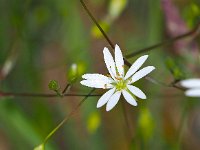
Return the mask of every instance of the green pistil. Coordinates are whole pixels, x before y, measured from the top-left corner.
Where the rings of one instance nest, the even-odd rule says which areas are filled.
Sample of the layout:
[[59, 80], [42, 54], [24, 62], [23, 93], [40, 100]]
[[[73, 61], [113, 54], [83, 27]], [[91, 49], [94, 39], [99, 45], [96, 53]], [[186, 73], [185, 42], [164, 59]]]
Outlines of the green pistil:
[[119, 80], [118, 83], [117, 81], [115, 86], [117, 91], [119, 91], [123, 89], [126, 89], [126, 81], [122, 80]]

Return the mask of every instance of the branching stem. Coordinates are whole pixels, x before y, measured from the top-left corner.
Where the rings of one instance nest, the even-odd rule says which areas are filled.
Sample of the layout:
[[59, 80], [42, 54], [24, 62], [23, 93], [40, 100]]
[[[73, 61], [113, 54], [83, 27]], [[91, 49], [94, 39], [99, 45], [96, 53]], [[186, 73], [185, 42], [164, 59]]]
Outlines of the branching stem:
[[[56, 94], [52, 94], [36, 93], [20, 93], [6, 92], [0, 91], [0, 97], [34, 97], [49, 98], [54, 98], [59, 96]], [[87, 94], [63, 94], [64, 97], [77, 97], [75, 96], [79, 97], [83, 97], [89, 95]], [[100, 94], [91, 94], [90, 96], [93, 97], [97, 97], [102, 95]]]
[[190, 31], [186, 33], [173, 38], [159, 43], [146, 48], [141, 49], [135, 52], [133, 52], [125, 56], [127, 59], [130, 58], [131, 58], [140, 54], [148, 52], [157, 49], [155, 48], [160, 48], [160, 47], [172, 44], [178, 41], [190, 36], [194, 36], [194, 37], [198, 35], [199, 35], [200, 31], [200, 22], [195, 28]]
[[56, 131], [64, 125], [76, 112], [87, 98], [93, 93], [95, 89], [92, 89], [78, 104], [69, 114], [70, 115], [68, 115], [54, 128], [46, 137], [43, 143], [45, 145], [47, 143], [48, 139], [52, 137]]

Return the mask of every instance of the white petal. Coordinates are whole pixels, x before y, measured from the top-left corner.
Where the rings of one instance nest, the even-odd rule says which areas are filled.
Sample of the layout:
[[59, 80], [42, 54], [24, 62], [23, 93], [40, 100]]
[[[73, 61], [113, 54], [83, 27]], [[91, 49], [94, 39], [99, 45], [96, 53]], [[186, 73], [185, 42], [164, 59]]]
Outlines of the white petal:
[[108, 91], [104, 94], [102, 95], [98, 101], [97, 106], [97, 108], [101, 107], [108, 102], [109, 98], [112, 96], [115, 91], [115, 88], [112, 89]]
[[112, 78], [115, 79], [116, 75], [116, 70], [115, 63], [111, 54], [108, 49], [108, 48], [105, 47], [103, 51], [104, 56], [104, 60], [107, 68]]
[[101, 74], [85, 74], [83, 75], [82, 76], [83, 79], [92, 80], [97, 80], [98, 81], [99, 80], [104, 81], [108, 83], [110, 83], [114, 81], [110, 78]]
[[98, 80], [100, 81], [90, 80], [82, 80], [80, 83], [85, 86], [91, 87], [94, 88], [101, 88], [106, 89], [113, 88], [113, 85], [109, 84], [109, 83], [102, 81]]
[[127, 85], [128, 89], [136, 96], [142, 99], [146, 99], [146, 95], [138, 88], [134, 86], [130, 85]]
[[134, 106], [137, 106], [137, 102], [136, 101], [130, 93], [129, 93], [125, 90], [123, 90], [122, 93], [126, 101], [130, 104]]
[[188, 90], [185, 92], [186, 96], [193, 97], [200, 97], [200, 89], [191, 89], [189, 90]]
[[190, 88], [200, 88], [200, 79], [198, 79], [192, 78], [194, 79], [189, 79], [181, 81], [180, 83], [183, 87]]
[[147, 67], [146, 67], [140, 70], [134, 74], [131, 78], [131, 82], [129, 83], [133, 83], [137, 81], [145, 76], [154, 70], [156, 68], [153, 66], [149, 66]]
[[132, 65], [126, 74], [125, 79], [125, 80], [129, 78], [131, 76], [141, 67], [148, 57], [148, 55], [144, 55], [144, 56], [139, 57]]
[[112, 95], [109, 100], [106, 106], [106, 111], [110, 111], [118, 102], [120, 98], [121, 94], [121, 93], [122, 92], [118, 91]]
[[116, 65], [118, 72], [121, 77], [124, 77], [124, 62], [122, 53], [119, 46], [117, 44], [115, 47], [115, 59]]

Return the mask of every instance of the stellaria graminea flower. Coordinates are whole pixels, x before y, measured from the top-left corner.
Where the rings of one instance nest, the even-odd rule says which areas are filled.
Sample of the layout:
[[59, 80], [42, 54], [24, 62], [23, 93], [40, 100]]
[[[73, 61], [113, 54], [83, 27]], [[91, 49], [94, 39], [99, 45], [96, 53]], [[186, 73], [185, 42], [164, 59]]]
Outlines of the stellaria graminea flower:
[[110, 111], [118, 102], [122, 93], [126, 101], [130, 104], [137, 107], [137, 103], [133, 95], [137, 97], [142, 99], [146, 99], [146, 95], [138, 88], [132, 85], [130, 84], [132, 84], [145, 76], [155, 69], [155, 67], [153, 66], [148, 66], [138, 71], [139, 68], [141, 67], [148, 57], [148, 55], [146, 55], [142, 56], [135, 61], [130, 68], [126, 74], [124, 72], [124, 62], [122, 53], [118, 45], [116, 45], [115, 48], [115, 62], [111, 54], [108, 49], [108, 48], [105, 47], [103, 51], [104, 56], [104, 60], [110, 76], [105, 76], [101, 74], [84, 74], [81, 78], [85, 79], [80, 82], [83, 85], [94, 88], [98, 88], [109, 89], [106, 93], [102, 95], [98, 101], [97, 106], [97, 108], [101, 107], [107, 103], [106, 108], [107, 111]]
[[180, 82], [181, 86], [185, 87], [186, 88], [188, 89], [185, 91], [185, 95], [191, 97], [200, 97], [200, 79], [194, 78], [190, 78], [192, 79], [187, 79]]

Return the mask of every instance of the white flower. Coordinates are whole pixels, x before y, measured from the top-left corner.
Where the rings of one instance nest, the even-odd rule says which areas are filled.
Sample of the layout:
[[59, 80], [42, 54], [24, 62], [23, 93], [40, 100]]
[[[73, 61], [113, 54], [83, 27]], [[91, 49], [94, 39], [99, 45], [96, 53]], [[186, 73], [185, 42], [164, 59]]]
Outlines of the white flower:
[[100, 99], [98, 100], [97, 107], [98, 108], [102, 106], [107, 103], [106, 108], [107, 111], [110, 111], [118, 102], [122, 93], [126, 101], [130, 104], [137, 107], [137, 103], [133, 95], [134, 95], [142, 99], [146, 99], [146, 95], [138, 88], [132, 85], [131, 84], [137, 81], [145, 76], [155, 69], [155, 67], [153, 66], [149, 66], [142, 69], [138, 71], [139, 68], [141, 67], [148, 57], [148, 55], [145, 55], [137, 59], [132, 65], [126, 74], [126, 76], [124, 72], [124, 62], [122, 53], [118, 45], [116, 45], [115, 48], [115, 62], [111, 54], [108, 49], [108, 48], [105, 47], [103, 51], [105, 63], [110, 75], [109, 76], [105, 76], [101, 74], [84, 74], [81, 78], [85, 79], [80, 82], [81, 84], [89, 87], [96, 88], [111, 89], [106, 92], [106, 93], [102, 95]]
[[193, 97], [200, 97], [200, 79], [194, 78], [190, 79], [184, 80], [180, 82], [181, 86], [186, 87], [184, 88], [188, 88], [187, 89], [185, 93], [186, 96]]

